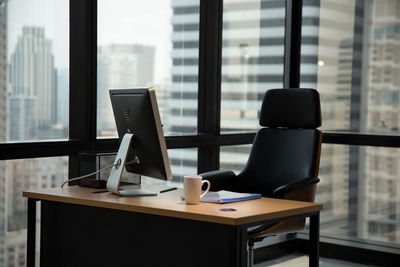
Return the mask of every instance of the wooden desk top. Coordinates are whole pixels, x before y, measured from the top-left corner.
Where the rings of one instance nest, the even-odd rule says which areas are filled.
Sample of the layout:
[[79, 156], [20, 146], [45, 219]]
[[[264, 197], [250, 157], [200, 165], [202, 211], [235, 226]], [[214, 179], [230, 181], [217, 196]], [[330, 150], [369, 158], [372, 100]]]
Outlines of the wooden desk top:
[[[23, 196], [29, 198], [83, 205], [106, 208], [136, 212], [159, 215], [217, 223], [232, 225], [240, 225], [295, 215], [304, 214], [317, 211], [322, 210], [322, 204], [268, 198], [264, 198], [233, 203], [223, 204], [206, 203], [202, 202], [197, 205], [187, 205], [179, 198], [184, 194], [182, 189], [159, 194], [156, 196], [134, 197], [120, 197], [109, 192], [94, 194], [95, 189], [73, 186], [69, 187], [24, 191]], [[237, 210], [233, 212], [228, 212], [220, 211], [221, 208], [233, 208]]]

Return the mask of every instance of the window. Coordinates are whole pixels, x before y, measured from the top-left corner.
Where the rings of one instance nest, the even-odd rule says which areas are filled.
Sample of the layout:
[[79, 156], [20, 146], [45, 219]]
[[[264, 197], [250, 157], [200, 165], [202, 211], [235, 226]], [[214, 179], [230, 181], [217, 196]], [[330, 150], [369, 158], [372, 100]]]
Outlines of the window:
[[[171, 1], [158, 0], [144, 1], [121, 0], [117, 1], [99, 0], [98, 6], [97, 109], [97, 133], [98, 137], [116, 136], [115, 124], [108, 93], [110, 88], [130, 88], [144, 86], [151, 86], [155, 89], [163, 126], [164, 135], [196, 134], [197, 130], [197, 103], [198, 85], [197, 80], [198, 70], [199, 38], [199, 0]], [[182, 176], [197, 172], [197, 149], [185, 149], [183, 150], [170, 150], [169, 154], [174, 181], [180, 181]]]
[[243, 170], [248, 159], [248, 157], [250, 153], [251, 145], [238, 145], [236, 146], [225, 146], [221, 147], [220, 154], [220, 169], [225, 170], [231, 170], [235, 172], [235, 174], [237, 174]]
[[170, 161], [171, 166], [171, 170], [173, 177], [172, 183], [181, 186], [183, 183], [183, 176], [197, 173], [197, 148], [190, 148], [188, 149], [169, 149], [168, 154]]
[[[377, 161], [396, 159], [400, 157], [400, 150], [395, 148], [347, 146], [341, 145], [324, 144], [322, 147], [321, 164], [319, 176], [321, 180], [318, 186], [316, 201], [323, 204], [324, 208], [321, 214], [321, 235], [336, 238], [365, 242], [379, 243], [383, 242], [396, 247], [400, 247], [398, 235], [398, 212], [397, 214], [399, 193], [395, 190], [398, 186], [397, 174], [392, 174], [393, 170], [384, 165], [376, 166]], [[375, 157], [378, 152], [382, 157]], [[331, 166], [328, 170], [325, 166]]]
[[199, 0], [171, 1], [158, 0], [144, 1], [120, 0], [116, 1], [98, 0], [98, 43], [97, 74], [97, 133], [99, 137], [116, 136], [115, 125], [108, 90], [112, 88], [130, 88], [144, 86], [151, 86], [155, 88], [165, 135], [193, 134], [197, 133], [197, 90], [199, 31]]
[[[322, 0], [304, 2], [303, 9], [301, 60], [301, 87], [317, 88], [321, 95], [323, 125], [321, 129], [325, 132], [332, 132], [395, 135], [399, 135], [399, 85], [396, 52], [400, 47], [397, 41], [399, 34], [399, 25], [393, 20], [397, 15], [400, 6], [393, 1], [342, 1]], [[325, 205], [321, 217], [321, 234], [332, 237], [369, 242], [383, 242], [399, 247], [397, 227], [393, 220], [397, 218], [396, 209], [398, 196], [397, 185], [399, 150], [395, 148], [323, 144], [320, 171], [321, 182], [318, 186], [317, 200]], [[306, 16], [318, 19], [319, 23], [310, 24], [305, 21]], [[310, 37], [318, 41], [309, 43]], [[305, 58], [314, 58], [310, 62]]]
[[265, 91], [271, 88], [282, 88], [283, 82], [284, 45], [285, 25], [285, 7], [286, 1], [256, 1], [241, 3], [230, 0], [224, 0], [223, 26], [221, 88], [221, 132], [253, 131], [258, 128], [259, 111]]
[[[396, 50], [400, 48], [396, 41], [399, 34], [399, 26], [389, 20], [393, 14], [388, 13], [399, 8], [394, 1], [373, 1], [357, 5], [355, 1], [338, 1], [324, 0], [310, 5], [304, 5], [303, 10], [304, 16], [314, 16], [320, 20], [319, 25], [311, 25], [303, 24], [301, 77], [302, 81], [301, 86], [318, 88], [321, 94], [324, 122], [322, 130], [329, 130], [351, 132], [390, 134], [399, 134], [398, 110], [399, 102], [399, 92], [397, 88], [399, 84], [397, 69], [392, 67], [398, 62]], [[318, 39], [318, 43], [309, 44], [304, 40], [311, 37]], [[314, 62], [307, 62], [303, 59], [309, 56], [315, 58]], [[313, 76], [312, 82], [308, 82], [302, 78]]]
[[37, 1], [11, 0], [7, 1], [1, 0], [0, 5], [0, 134], [0, 141], [27, 141], [49, 139], [64, 139], [68, 137], [68, 106], [69, 84], [69, 1], [64, 0], [60, 1], [41, 0]]
[[[25, 256], [26, 230], [27, 203], [26, 199], [22, 197], [22, 192], [25, 190], [54, 187], [59, 186], [68, 178], [68, 157], [53, 157], [51, 158], [43, 158], [15, 160], [0, 161], [0, 165], [7, 171], [0, 173], [0, 251], [2, 251], [0, 259], [0, 266], [7, 266], [7, 261], [10, 257], [14, 257], [18, 254], [21, 259], [20, 264], [15, 266], [25, 266]], [[49, 176], [54, 177], [54, 181], [42, 179]]]

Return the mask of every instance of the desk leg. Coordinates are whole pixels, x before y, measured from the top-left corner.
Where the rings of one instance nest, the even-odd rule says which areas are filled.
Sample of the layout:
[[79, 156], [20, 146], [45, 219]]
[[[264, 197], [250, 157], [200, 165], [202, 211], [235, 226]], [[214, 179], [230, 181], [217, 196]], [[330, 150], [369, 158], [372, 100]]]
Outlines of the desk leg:
[[37, 200], [36, 199], [28, 198], [28, 204], [27, 225], [27, 258], [26, 256], [27, 263], [27, 267], [34, 267], [35, 265], [35, 255], [36, 251], [35, 247], [36, 243], [36, 204]]
[[318, 214], [310, 216], [310, 231], [309, 236], [310, 234], [309, 241], [309, 266], [311, 267], [315, 267], [319, 266], [319, 234], [320, 216], [318, 211]]
[[247, 240], [248, 242], [247, 228], [238, 227], [236, 231], [237, 231], [236, 238], [236, 261], [237, 265], [235, 266], [246, 267], [247, 265], [247, 260], [248, 256], [247, 249]]

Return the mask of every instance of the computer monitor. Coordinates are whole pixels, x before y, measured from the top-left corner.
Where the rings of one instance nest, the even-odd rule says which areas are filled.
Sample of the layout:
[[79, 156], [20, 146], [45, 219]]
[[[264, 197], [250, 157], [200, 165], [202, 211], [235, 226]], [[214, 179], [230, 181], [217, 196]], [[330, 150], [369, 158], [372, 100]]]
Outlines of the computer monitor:
[[141, 189], [127, 190], [129, 189], [120, 190], [119, 186], [124, 164], [127, 171], [154, 178], [166, 180], [171, 180], [172, 176], [164, 137], [155, 92], [153, 88], [136, 88], [134, 89], [113, 89], [109, 90], [115, 120], [120, 141], [121, 144], [114, 162], [115, 166], [111, 170], [109, 178], [107, 182], [107, 189], [111, 192], [123, 196], [136, 196], [157, 195], [157, 193]]

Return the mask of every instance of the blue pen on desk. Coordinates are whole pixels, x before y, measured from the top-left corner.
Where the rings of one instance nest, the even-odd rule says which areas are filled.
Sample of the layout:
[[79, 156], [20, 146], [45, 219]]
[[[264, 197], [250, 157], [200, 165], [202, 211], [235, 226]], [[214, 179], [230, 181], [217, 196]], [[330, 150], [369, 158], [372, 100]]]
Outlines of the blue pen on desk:
[[163, 193], [175, 190], [177, 190], [177, 187], [174, 187], [166, 189], [160, 191], [160, 193]]

